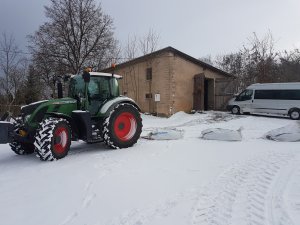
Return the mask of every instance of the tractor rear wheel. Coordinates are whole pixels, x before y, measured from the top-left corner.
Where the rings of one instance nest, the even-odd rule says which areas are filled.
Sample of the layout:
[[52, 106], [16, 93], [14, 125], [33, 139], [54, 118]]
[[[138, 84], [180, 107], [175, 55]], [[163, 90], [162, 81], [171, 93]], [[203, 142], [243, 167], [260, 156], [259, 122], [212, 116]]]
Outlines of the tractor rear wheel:
[[109, 116], [105, 120], [103, 126], [102, 135], [105, 143], [110, 147], [115, 149], [120, 148], [127, 148], [132, 146], [136, 143], [139, 138], [142, 131], [142, 120], [139, 112], [137, 108], [131, 104], [123, 103], [118, 105], [111, 111]]
[[[14, 140], [9, 144], [13, 152], [14, 152], [18, 155], [25, 155], [32, 154], [34, 151], [34, 145], [29, 143], [21, 143], [15, 140]], [[20, 125], [21, 123], [18, 118], [17, 118], [15, 122], [14, 123], [14, 132], [18, 133], [20, 129]]]
[[67, 120], [60, 118], [48, 118], [40, 123], [40, 127], [37, 131], [35, 138], [35, 142], [34, 142], [36, 154], [42, 161], [51, 161], [61, 159], [67, 155], [71, 144], [71, 130], [67, 121]]

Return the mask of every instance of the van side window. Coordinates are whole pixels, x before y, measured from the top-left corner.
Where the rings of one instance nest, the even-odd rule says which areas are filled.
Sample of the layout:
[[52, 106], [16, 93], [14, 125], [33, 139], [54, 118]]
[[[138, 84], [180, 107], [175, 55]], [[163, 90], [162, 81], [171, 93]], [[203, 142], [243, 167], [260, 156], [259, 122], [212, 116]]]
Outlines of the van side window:
[[254, 99], [265, 99], [282, 100], [300, 100], [300, 90], [256, 90], [255, 92]]
[[256, 90], [255, 92], [254, 99], [278, 99], [279, 97], [279, 93], [280, 95], [279, 91], [275, 90]]
[[280, 99], [289, 100], [300, 100], [300, 90], [284, 90], [282, 91], [281, 91], [280, 95]]
[[252, 99], [253, 91], [254, 90], [248, 89], [247, 89], [243, 91], [240, 95], [236, 97], [236, 101], [243, 101], [250, 100]]

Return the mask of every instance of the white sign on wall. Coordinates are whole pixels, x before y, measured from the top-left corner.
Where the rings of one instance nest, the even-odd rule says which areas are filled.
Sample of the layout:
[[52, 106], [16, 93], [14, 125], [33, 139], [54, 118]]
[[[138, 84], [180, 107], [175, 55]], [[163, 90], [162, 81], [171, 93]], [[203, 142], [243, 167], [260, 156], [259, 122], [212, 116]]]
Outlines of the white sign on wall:
[[159, 102], [160, 100], [160, 94], [155, 94], [155, 102]]

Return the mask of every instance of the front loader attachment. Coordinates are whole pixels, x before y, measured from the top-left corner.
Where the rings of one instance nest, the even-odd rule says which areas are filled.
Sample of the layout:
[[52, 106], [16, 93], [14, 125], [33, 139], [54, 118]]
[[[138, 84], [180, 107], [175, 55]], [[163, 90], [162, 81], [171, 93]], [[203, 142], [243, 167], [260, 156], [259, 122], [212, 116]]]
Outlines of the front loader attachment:
[[0, 121], [0, 144], [4, 144], [9, 143], [12, 141], [14, 129], [14, 125], [12, 123], [5, 121]]

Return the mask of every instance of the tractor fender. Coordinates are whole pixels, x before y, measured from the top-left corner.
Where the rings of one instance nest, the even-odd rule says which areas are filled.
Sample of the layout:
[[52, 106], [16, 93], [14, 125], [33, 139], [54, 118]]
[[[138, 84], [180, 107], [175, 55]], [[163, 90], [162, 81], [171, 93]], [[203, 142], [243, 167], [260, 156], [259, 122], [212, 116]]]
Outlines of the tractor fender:
[[66, 119], [69, 123], [73, 134], [74, 133], [78, 133], [78, 127], [73, 118], [65, 114], [56, 112], [47, 112], [46, 115], [52, 117], [57, 118], [61, 118]]
[[62, 118], [67, 120], [68, 121], [74, 120], [72, 119], [73, 118], [65, 114], [56, 112], [47, 112], [46, 115], [48, 115], [52, 117], [58, 118]]
[[103, 105], [100, 111], [100, 114], [104, 115], [105, 117], [109, 116], [110, 112], [115, 108], [115, 106], [121, 103], [127, 103], [131, 104], [137, 108], [139, 112], [141, 111], [138, 105], [137, 105], [133, 99], [124, 96], [120, 96], [120, 97], [115, 98], [111, 100], [110, 100]]

